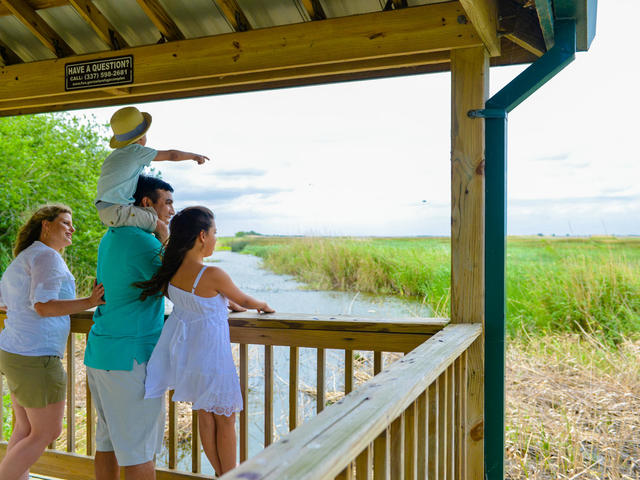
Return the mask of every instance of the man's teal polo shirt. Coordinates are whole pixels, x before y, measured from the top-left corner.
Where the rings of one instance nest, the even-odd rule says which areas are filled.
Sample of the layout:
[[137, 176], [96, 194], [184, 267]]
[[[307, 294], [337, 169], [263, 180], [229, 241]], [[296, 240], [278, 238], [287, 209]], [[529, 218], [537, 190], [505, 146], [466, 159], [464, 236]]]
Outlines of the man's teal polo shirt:
[[93, 368], [107, 370], [132, 370], [134, 358], [138, 363], [147, 362], [159, 338], [164, 322], [164, 298], [160, 296], [149, 297], [144, 301], [139, 300], [141, 290], [131, 285], [135, 282], [150, 279], [161, 265], [161, 244], [153, 235], [135, 227], [109, 228], [99, 244], [98, 254], [97, 281], [104, 284], [106, 304], [98, 307], [93, 315], [94, 324], [89, 333], [84, 360], [85, 365]]

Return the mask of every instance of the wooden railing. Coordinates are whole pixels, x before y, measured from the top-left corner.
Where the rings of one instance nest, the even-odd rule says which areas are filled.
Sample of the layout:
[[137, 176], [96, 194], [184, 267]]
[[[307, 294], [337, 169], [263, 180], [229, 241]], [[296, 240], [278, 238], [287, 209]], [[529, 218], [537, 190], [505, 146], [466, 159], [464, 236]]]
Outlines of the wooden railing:
[[[245, 407], [239, 418], [240, 461], [247, 460], [249, 449], [249, 417], [252, 409], [247, 401], [249, 381], [249, 345], [264, 345], [264, 447], [269, 446], [274, 440], [273, 390], [274, 382], [274, 346], [289, 346], [289, 411], [288, 426], [290, 431], [299, 427], [301, 420], [299, 409], [299, 349], [307, 347], [317, 349], [316, 362], [316, 412], [322, 412], [326, 404], [326, 388], [325, 381], [326, 359], [325, 349], [339, 349], [344, 351], [344, 393], [348, 394], [354, 389], [354, 351], [373, 351], [373, 368], [370, 375], [378, 374], [383, 368], [383, 352], [396, 352], [407, 353], [422, 344], [446, 325], [446, 319], [417, 319], [375, 320], [349, 316], [321, 316], [298, 314], [283, 314], [259, 315], [248, 313], [231, 314], [230, 322], [231, 340], [239, 345], [239, 372]], [[54, 442], [31, 471], [72, 480], [93, 479], [93, 455], [95, 451], [95, 417], [86, 378], [77, 378], [78, 362], [74, 361], [77, 353], [77, 334], [87, 335], [92, 325], [91, 311], [72, 316], [71, 331], [67, 346], [66, 365], [68, 376], [68, 389], [66, 415], [66, 441], [64, 446]], [[191, 472], [178, 470], [178, 437], [176, 405], [169, 401], [168, 414], [168, 468], [157, 468], [158, 479], [209, 478], [201, 474], [201, 451], [197, 427], [197, 414], [193, 413], [191, 421]], [[85, 400], [84, 407], [78, 404], [75, 392], [78, 383], [83, 384]], [[84, 416], [85, 433], [80, 439], [77, 430], [77, 416]], [[6, 441], [0, 444], [0, 454], [5, 450]]]
[[428, 479], [446, 480], [467, 478], [466, 417], [467, 385], [466, 350], [481, 335], [482, 327], [476, 324], [460, 324], [447, 327], [346, 397], [222, 478], [230, 480], [253, 479], [303, 480], [308, 479]]

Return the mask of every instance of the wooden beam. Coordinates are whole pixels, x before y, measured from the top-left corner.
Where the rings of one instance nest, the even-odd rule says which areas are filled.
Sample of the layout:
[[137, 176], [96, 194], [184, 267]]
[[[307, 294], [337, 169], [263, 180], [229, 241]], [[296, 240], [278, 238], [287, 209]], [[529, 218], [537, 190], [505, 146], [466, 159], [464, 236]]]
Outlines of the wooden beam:
[[326, 14], [319, 0], [300, 0], [307, 13], [312, 21], [323, 20], [327, 18]]
[[10, 65], [20, 63], [22, 63], [22, 60], [10, 47], [0, 40], [0, 66]]
[[533, 44], [520, 37], [515, 34], [507, 34], [503, 36], [512, 42], [517, 45], [532, 53], [538, 57], [541, 57], [545, 52], [539, 45]]
[[[471, 25], [458, 23], [456, 18], [464, 12], [457, 1], [407, 9], [284, 26], [125, 49], [118, 54], [134, 56], [135, 83], [127, 86], [133, 89], [144, 86], [160, 89], [173, 82], [222, 81], [233, 84], [233, 76], [254, 75], [253, 81], [274, 78], [279, 70], [288, 70], [290, 75], [295, 75], [295, 70], [315, 69], [312, 75], [321, 76], [325, 68], [329, 74], [336, 74], [344, 64], [347, 69], [354, 65], [370, 61], [378, 63], [376, 69], [383, 69], [385, 63], [393, 64], [395, 58], [447, 51], [451, 49], [479, 45], [480, 41]], [[0, 110], [6, 102], [59, 95], [80, 97], [94, 91], [64, 92], [65, 69], [63, 62], [43, 61], [0, 68]], [[101, 52], [75, 57], [73, 61], [93, 60], [112, 57], [114, 52]]]
[[147, 16], [153, 23], [159, 31], [164, 39], [169, 41], [184, 40], [185, 37], [173, 20], [159, 2], [158, 0], [137, 0], [137, 2]]
[[541, 30], [547, 50], [551, 49], [555, 43], [554, 36], [555, 36], [554, 29], [554, 18], [551, 0], [535, 0], [536, 10], [538, 17]]
[[[538, 17], [534, 9], [524, 8], [518, 4], [511, 2], [507, 2], [502, 7], [500, 11], [501, 18], [499, 27], [503, 37], [539, 58], [546, 50], [545, 44], [540, 27]], [[503, 56], [510, 57], [510, 52], [501, 50]]]
[[[67, 5], [67, 0], [29, 0], [28, 2], [31, 7], [35, 10], [57, 7]], [[0, 2], [0, 16], [12, 15], [12, 12], [8, 9]]]
[[[449, 51], [430, 53], [314, 66], [275, 70], [271, 72], [259, 72], [237, 75], [145, 85], [137, 87], [116, 87], [81, 91], [73, 93], [38, 97], [4, 102], [0, 98], [0, 117], [7, 109], [20, 108], [42, 108], [45, 112], [49, 107], [64, 105], [63, 109], [80, 108], [80, 104], [88, 104], [110, 99], [114, 95], [126, 95], [129, 101], [143, 102], [165, 96], [176, 95], [172, 98], [188, 97], [271, 88], [276, 88], [334, 81], [343, 81], [384, 77], [384, 72], [390, 72], [396, 75], [421, 73], [446, 70], [440, 66], [449, 64]], [[423, 69], [432, 65], [437, 68], [430, 70]], [[28, 112], [33, 114], [35, 109]]]
[[[498, 11], [497, 0], [460, 0], [468, 19], [475, 27], [475, 28], [491, 56], [500, 56], [500, 42], [497, 34], [498, 26]], [[459, 17], [458, 21], [465, 21], [464, 17]]]
[[252, 27], [236, 0], [215, 0], [215, 3], [231, 26], [235, 32], [240, 32], [247, 31], [252, 29]]
[[[484, 325], [484, 153], [485, 149], [484, 120], [470, 118], [467, 114], [469, 110], [483, 108], [489, 92], [489, 64], [486, 50], [482, 47], [454, 50], [451, 55], [452, 102], [451, 153], [452, 176], [451, 181], [452, 196], [451, 200], [452, 210], [451, 254], [452, 260], [451, 295], [451, 323], [478, 323]], [[480, 337], [468, 350], [468, 392], [467, 415], [465, 429], [469, 480], [484, 480], [484, 337]]]
[[56, 55], [56, 57], [68, 57], [75, 53], [67, 43], [47, 24], [25, 0], [0, 0], [3, 5], [41, 41], [41, 43]]
[[68, 0], [69, 4], [75, 8], [75, 9], [101, 39], [109, 46], [111, 50], [118, 50], [129, 46], [125, 39], [121, 36], [115, 28], [109, 21], [92, 2], [91, 0]]

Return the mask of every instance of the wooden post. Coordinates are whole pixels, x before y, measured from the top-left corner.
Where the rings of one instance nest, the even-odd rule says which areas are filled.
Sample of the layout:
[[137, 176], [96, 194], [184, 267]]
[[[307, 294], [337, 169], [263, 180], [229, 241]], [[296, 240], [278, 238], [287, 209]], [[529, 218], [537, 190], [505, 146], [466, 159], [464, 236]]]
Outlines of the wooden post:
[[[489, 78], [488, 54], [483, 46], [451, 50], [452, 140], [451, 156], [452, 176], [451, 184], [452, 224], [451, 242], [452, 262], [451, 295], [451, 323], [481, 323], [484, 327], [484, 201], [484, 153], [485, 149], [484, 120], [468, 118], [467, 112], [473, 109], [482, 109], [488, 96]], [[464, 428], [467, 448], [468, 479], [484, 479], [484, 335], [469, 348], [467, 378], [468, 396], [466, 419]]]

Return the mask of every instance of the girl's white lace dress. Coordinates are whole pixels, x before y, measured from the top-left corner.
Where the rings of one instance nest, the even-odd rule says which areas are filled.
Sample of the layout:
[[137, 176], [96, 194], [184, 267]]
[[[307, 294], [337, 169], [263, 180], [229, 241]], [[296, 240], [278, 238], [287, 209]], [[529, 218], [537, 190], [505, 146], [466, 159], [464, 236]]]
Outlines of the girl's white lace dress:
[[216, 297], [206, 298], [195, 295], [195, 289], [206, 267], [205, 265], [196, 278], [191, 293], [168, 284], [168, 296], [175, 306], [164, 326], [160, 337], [147, 365], [147, 375], [145, 385], [145, 398], [162, 397], [168, 388], [174, 390], [172, 401], [185, 401], [193, 403], [192, 410], [205, 410], [215, 414], [228, 416], [243, 409], [243, 404], [239, 381], [231, 350], [228, 320], [227, 300], [220, 292]]

